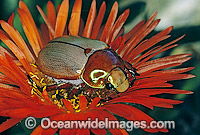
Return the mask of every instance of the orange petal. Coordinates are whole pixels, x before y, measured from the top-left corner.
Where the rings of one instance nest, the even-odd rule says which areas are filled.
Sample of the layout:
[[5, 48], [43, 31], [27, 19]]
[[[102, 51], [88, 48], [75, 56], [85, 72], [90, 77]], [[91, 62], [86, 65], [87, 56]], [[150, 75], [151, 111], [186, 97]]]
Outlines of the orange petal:
[[58, 4], [56, 12], [58, 14], [60, 8], [60, 4]]
[[13, 70], [15, 72], [19, 74], [21, 78], [23, 78], [24, 81], [25, 79], [26, 81], [27, 77], [19, 68], [14, 62], [11, 57], [7, 54], [5, 54], [7, 60], [10, 66]]
[[46, 90], [45, 89], [42, 93], [42, 95], [44, 98], [50, 105], [55, 105], [53, 103], [49, 98], [48, 94]]
[[30, 67], [29, 63], [28, 63], [26, 58], [19, 48], [7, 37], [5, 35], [1, 30], [0, 32], [0, 38], [11, 50], [23, 65], [27, 72], [30, 72], [31, 71], [31, 67]]
[[[144, 73], [146, 74], [157, 70], [166, 68], [180, 65], [184, 62], [189, 60], [191, 58], [189, 57], [184, 57], [182, 58], [180, 57], [184, 55], [174, 55], [174, 57], [166, 57], [154, 60], [152, 60], [140, 65], [140, 67], [135, 67], [138, 69], [138, 73], [140, 74], [144, 74]], [[157, 63], [154, 63], [155, 62]], [[152, 64], [149, 64], [150, 63]], [[145, 65], [147, 66], [144, 66]]]
[[[153, 122], [153, 119], [149, 116], [140, 110], [134, 107], [128, 105], [122, 104], [113, 104], [109, 105], [105, 105], [105, 109], [108, 110], [108, 111], [125, 118], [128, 120], [139, 121], [143, 121], [145, 120], [146, 122], [148, 123], [145, 123], [149, 125], [152, 120]], [[157, 132], [159, 131], [163, 132], [167, 132], [168, 130], [163, 128], [161, 129], [156, 128], [154, 129], [150, 128], [147, 128], [143, 130], [145, 131], [152, 132]], [[146, 101], [145, 99], [144, 101]]]
[[[128, 56], [133, 50], [137, 45], [138, 43], [142, 41], [142, 39], [143, 39], [157, 26], [160, 21], [160, 19], [155, 20], [147, 29], [146, 29], [135, 38], [131, 38], [126, 44], [127, 50], [123, 53], [122, 58], [128, 57]], [[134, 53], [134, 56], [136, 56], [139, 54], [135, 55]], [[129, 58], [130, 60], [130, 57]]]
[[171, 36], [166, 34], [168, 34], [172, 31], [173, 27], [169, 27], [159, 33], [150, 38], [148, 41], [141, 45], [136, 47], [136, 48], [133, 49], [134, 53], [135, 51], [134, 55], [132, 54], [133, 55], [129, 55], [129, 59], [130, 61], [131, 57], [136, 57], [136, 56], [149, 48], [150, 48], [157, 43], [170, 37]]
[[42, 125], [40, 125], [36, 127], [30, 135], [42, 135], [43, 130], [45, 130], [40, 126]]
[[160, 20], [159, 19], [153, 22], [153, 21], [156, 16], [157, 12], [155, 12], [143, 26], [142, 24], [142, 27], [138, 29], [136, 33], [133, 35], [132, 36], [127, 42], [125, 45], [126, 47], [122, 49], [126, 51], [122, 54], [126, 54], [126, 55], [130, 53], [127, 53], [131, 51], [130, 50], [134, 48], [145, 36], [149, 34], [149, 33], [146, 32], [151, 32], [153, 30], [153, 26], [155, 29], [155, 27], [159, 22]]
[[0, 74], [0, 83], [9, 84], [18, 85], [6, 76], [2, 74]]
[[100, 99], [99, 97], [95, 97], [92, 102], [89, 106], [89, 107], [88, 111], [94, 109], [97, 105], [99, 103]]
[[[44, 42], [41, 36], [35, 23], [29, 10], [25, 3], [20, 0], [19, 3], [19, 8], [23, 10], [26, 14], [26, 15], [28, 18], [28, 22], [25, 23], [28, 29], [30, 26], [34, 29], [33, 30], [34, 33], [30, 33], [33, 34], [33, 36], [35, 40], [36, 41], [37, 41], [39, 46], [42, 48], [43, 48], [44, 44]], [[27, 25], [27, 23], [30, 23], [30, 25]]]
[[18, 8], [19, 15], [22, 25], [22, 26], [27, 37], [31, 46], [32, 46], [32, 48], [36, 56], [38, 57], [38, 54], [40, 50], [40, 46], [38, 41], [34, 28], [32, 23], [31, 25], [31, 20], [29, 19], [27, 15], [23, 10], [19, 9]]
[[55, 8], [52, 2], [50, 1], [48, 1], [47, 8], [47, 17], [49, 21], [53, 27], [53, 30], [55, 28], [56, 20], [56, 15]]
[[87, 38], [91, 38], [90, 37], [92, 30], [93, 25], [96, 15], [96, 0], [93, 0], [91, 6], [88, 16], [84, 31], [83, 30], [83, 35], [82, 36]]
[[125, 44], [126, 39], [124, 37], [120, 36], [121, 37], [116, 38], [114, 41], [109, 44], [112, 49], [117, 50], [119, 47], [120, 46]]
[[[132, 36], [133, 38], [134, 34], [138, 32], [140, 28], [144, 25], [145, 21], [146, 20], [143, 20], [140, 22], [127, 33], [122, 36], [126, 38], [126, 40], [129, 40]], [[121, 53], [124, 49], [125, 47], [125, 43], [124, 45], [120, 45], [120, 46], [117, 52], [118, 52], [119, 55], [121, 55]]]
[[179, 55], [174, 55], [161, 58], [156, 59], [154, 60], [148, 61], [144, 63], [143, 63], [139, 66], [137, 67], [144, 67], [148, 66], [152, 64], [155, 64], [161, 62], [167, 62], [177, 60], [184, 58], [188, 58], [186, 57], [191, 56], [191, 54], [177, 54]]
[[68, 100], [64, 99], [61, 101], [63, 101], [65, 106], [71, 113], [75, 111], [74, 110], [71, 104]]
[[[165, 77], [163, 79], [167, 81], [179, 80], [184, 79], [188, 79], [193, 78], [196, 76], [189, 74], [174, 74], [172, 75], [168, 74], [170, 75], [165, 75]], [[150, 77], [154, 79], [159, 79], [160, 77], [161, 76], [157, 77]]]
[[[172, 41], [163, 46], [159, 47], [159, 48], [154, 50], [154, 51], [151, 52], [151, 56], [149, 53], [149, 56], [144, 59], [138, 63], [138, 61], [133, 61], [135, 60], [131, 61], [135, 63], [132, 65], [134, 65], [138, 64], [136, 65], [138, 66], [143, 63], [147, 61], [158, 54], [164, 51], [172, 48], [176, 46], [177, 46], [177, 44], [173, 45], [170, 45], [176, 42], [184, 37], [184, 35], [180, 37], [179, 38]], [[138, 58], [141, 59], [143, 57], [144, 58], [143, 55]], [[160, 51], [157, 51], [158, 50]]]
[[24, 54], [26, 57], [28, 61], [28, 62], [33, 63], [35, 62], [35, 58], [34, 60], [33, 56], [30, 51], [25, 42], [17, 30], [16, 30], [7, 23], [3, 21], [1, 21], [1, 25], [2, 27], [7, 33], [10, 37], [16, 44]]
[[133, 37], [134, 34], [144, 25], [145, 21], [146, 20], [143, 20], [140, 22], [127, 33], [123, 35], [124, 38], [125, 36], [128, 41], [131, 37]]
[[116, 37], [120, 31], [125, 22], [129, 15], [130, 10], [128, 9], [124, 11], [119, 17], [113, 26], [109, 34], [108, 39], [108, 43], [112, 42]]
[[68, 27], [69, 31], [69, 34], [72, 35], [77, 36], [79, 31], [80, 21], [81, 12], [82, 4], [82, 0], [76, 0], [73, 7], [72, 11], [71, 16]]
[[3, 65], [7, 67], [11, 67], [10, 66], [6, 59], [4, 55], [0, 54], [0, 65]]
[[[135, 62], [133, 65], [135, 66], [137, 63], [137, 67], [138, 66], [143, 63], [147, 61], [158, 54], [165, 51], [175, 47], [178, 45], [176, 44], [174, 45], [173, 45], [166, 47], [166, 45], [162, 47], [164, 48], [159, 48], [152, 52], [152, 54], [151, 54], [147, 57], [145, 58], [144, 56], [144, 60], [142, 57], [138, 57], [140, 58], [136, 61]], [[143, 60], [139, 62], [139, 60], [141, 60], [142, 58]]]
[[0, 127], [0, 132], [2, 132], [10, 128], [15, 125], [22, 120], [24, 119], [21, 118], [11, 118], [1, 124]]
[[81, 96], [79, 97], [80, 105], [81, 112], [84, 112], [87, 108], [87, 100], [85, 96]]
[[82, 35], [84, 28], [84, 23], [82, 18], [80, 18], [80, 22], [79, 31], [78, 35]]
[[10, 16], [8, 20], [8, 24], [13, 27], [14, 14], [14, 11], [11, 16]]
[[187, 67], [189, 68], [185, 68], [173, 69], [165, 70], [153, 72], [146, 75], [143, 77], [150, 77], [157, 76], [161, 76], [171, 74], [175, 74], [187, 72], [195, 68], [193, 67]]
[[118, 4], [119, 3], [115, 2], [112, 8], [109, 16], [106, 23], [100, 39], [102, 41], [106, 43], [107, 43], [106, 39], [109, 34], [110, 31], [114, 23], [117, 16], [118, 10]]
[[19, 86], [23, 87], [23, 89], [20, 89], [21, 91], [28, 95], [32, 94], [30, 92], [30, 85], [25, 81], [27, 80], [23, 80], [23, 76], [22, 78], [18, 73], [14, 72], [13, 71], [13, 70], [7, 67], [3, 66], [1, 66], [1, 72], [11, 79], [13, 81]]
[[37, 8], [44, 20], [48, 28], [50, 37], [54, 37], [55, 33], [55, 32], [52, 25], [49, 21], [48, 19], [42, 10], [38, 5]]
[[155, 95], [164, 93], [173, 94], [192, 94], [193, 92], [186, 90], [172, 89], [144, 89], [140, 90], [137, 90], [133, 92], [130, 93], [136, 95], [142, 95], [140, 94], [144, 93], [148, 95]]
[[[4, 55], [6, 52], [9, 56], [10, 54], [10, 57], [14, 58], [12, 59], [16, 59], [16, 58], [11, 51], [6, 48], [5, 48], [1, 46], [0, 47], [0, 54]], [[0, 29], [0, 31], [1, 31], [1, 30]]]
[[106, 9], [106, 5], [104, 0], [99, 10], [99, 12], [97, 18], [95, 20], [92, 31], [91, 38], [92, 39], [96, 39], [99, 32], [100, 27], [102, 23]]
[[46, 25], [42, 23], [41, 26], [41, 33], [45, 43], [45, 46], [50, 40], [48, 29]]
[[59, 9], [56, 22], [55, 31], [55, 36], [54, 36], [55, 38], [63, 35], [63, 31], [64, 32], [67, 21], [68, 14], [69, 4], [69, 0], [63, 0], [63, 1]]

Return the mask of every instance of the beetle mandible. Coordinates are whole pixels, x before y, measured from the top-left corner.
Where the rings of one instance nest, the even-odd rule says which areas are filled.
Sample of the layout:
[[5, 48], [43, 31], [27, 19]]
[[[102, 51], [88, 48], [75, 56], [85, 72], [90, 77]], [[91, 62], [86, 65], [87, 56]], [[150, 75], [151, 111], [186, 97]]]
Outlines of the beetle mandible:
[[[80, 79], [88, 85], [93, 88], [98, 88], [103, 89], [105, 88], [109, 90], [116, 90], [116, 92], [123, 92], [127, 90], [133, 83], [137, 74], [131, 64], [125, 61], [112, 49], [105, 43], [101, 41], [89, 39], [81, 37], [69, 36], [63, 36], [52, 40], [39, 52], [38, 61], [37, 61], [39, 69], [45, 74], [54, 78], [60, 79], [73, 80]], [[132, 74], [133, 80], [129, 81], [127, 74], [125, 70]]]

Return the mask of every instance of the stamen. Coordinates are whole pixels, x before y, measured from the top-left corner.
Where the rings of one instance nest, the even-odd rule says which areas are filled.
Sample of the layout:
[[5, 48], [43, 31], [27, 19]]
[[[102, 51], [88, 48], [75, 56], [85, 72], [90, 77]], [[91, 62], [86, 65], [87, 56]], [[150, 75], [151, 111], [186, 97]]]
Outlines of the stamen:
[[[101, 99], [102, 92], [100, 89], [94, 90], [92, 95], [91, 94], [87, 95], [88, 92], [85, 90], [88, 90], [88, 87], [84, 85], [82, 85], [71, 87], [72, 86], [68, 87], [66, 84], [66, 88], [59, 89], [64, 86], [62, 85], [66, 83], [60, 84], [58, 84], [54, 79], [46, 76], [41, 72], [37, 69], [37, 66], [33, 64], [33, 66], [35, 69], [36, 67], [35, 72], [30, 72], [28, 76], [27, 82], [32, 86], [31, 94], [34, 95], [35, 95], [41, 99], [41, 101], [46, 102], [46, 100], [43, 96], [42, 92], [46, 90], [49, 98], [52, 102], [54, 104], [61, 108], [65, 109], [67, 113], [71, 113], [70, 112], [65, 106], [62, 100], [63, 99], [64, 99], [68, 100], [71, 104], [75, 112], [78, 113], [81, 111], [80, 106], [79, 96], [86, 96], [87, 100], [88, 100], [88, 104], [87, 109], [92, 102], [94, 97], [100, 97]], [[98, 103], [97, 107], [102, 105], [102, 103]], [[62, 86], [60, 87], [59, 85], [60, 85]]]
[[31, 76], [32, 74], [31, 78], [35, 78], [39, 80], [39, 77], [35, 74], [32, 73], [32, 72], [28, 72], [30, 73]]

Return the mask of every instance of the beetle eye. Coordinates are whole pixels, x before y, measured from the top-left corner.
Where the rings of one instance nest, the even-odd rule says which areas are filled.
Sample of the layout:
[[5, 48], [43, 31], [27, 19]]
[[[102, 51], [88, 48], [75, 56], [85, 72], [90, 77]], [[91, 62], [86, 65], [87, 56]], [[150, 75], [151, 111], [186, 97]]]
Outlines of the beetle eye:
[[106, 87], [105, 85], [106, 89], [110, 90], [114, 88], [114, 86], [110, 83], [106, 83]]

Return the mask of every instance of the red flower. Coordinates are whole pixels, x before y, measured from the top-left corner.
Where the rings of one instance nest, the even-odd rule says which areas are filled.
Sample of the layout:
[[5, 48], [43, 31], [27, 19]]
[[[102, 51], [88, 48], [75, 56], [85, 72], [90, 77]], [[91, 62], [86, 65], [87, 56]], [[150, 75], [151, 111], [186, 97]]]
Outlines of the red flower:
[[[125, 34], [123, 34], [124, 29], [123, 26], [129, 14], [129, 10], [124, 11], [117, 19], [118, 3], [115, 2], [105, 25], [102, 24], [106, 8], [105, 2], [103, 2], [97, 15], [96, 8], [96, 1], [93, 0], [85, 25], [81, 18], [81, 10], [82, 0], [76, 0], [73, 8], [68, 26], [65, 25], [68, 17], [69, 1], [63, 0], [62, 4], [57, 9], [57, 14], [53, 4], [49, 1], [47, 5], [47, 15], [44, 14], [40, 7], [37, 7], [43, 18], [46, 23], [41, 25], [41, 33], [37, 28], [31, 15], [26, 5], [20, 0], [18, 13], [25, 33], [29, 43], [25, 42], [17, 30], [13, 26], [14, 13], [7, 22], [1, 20], [1, 25], [4, 31], [0, 30], [0, 39], [8, 46], [10, 50], [0, 47], [0, 71], [4, 74], [0, 74], [0, 116], [11, 117], [7, 121], [0, 125], [1, 132], [11, 127], [27, 117], [32, 116], [36, 118], [48, 117], [52, 120], [83, 120], [99, 118], [99, 121], [109, 117], [109, 120], [117, 120], [113, 113], [129, 120], [144, 120], [148, 122], [154, 120], [149, 116], [135, 107], [122, 103], [134, 103], [139, 104], [151, 109], [155, 107], [173, 108], [173, 105], [182, 103], [182, 101], [160, 98], [152, 95], [165, 93], [174, 94], [191, 94], [192, 92], [184, 90], [173, 89], [169, 81], [176, 80], [193, 78], [194, 76], [184, 72], [191, 71], [193, 67], [169, 69], [164, 69], [177, 66], [190, 59], [190, 54], [181, 54], [151, 60], [153, 57], [162, 52], [177, 46], [176, 42], [183, 38], [183, 36], [164, 45], [159, 46], [156, 44], [170, 37], [169, 33], [173, 30], [171, 26], [147, 40], [145, 38], [158, 24], [160, 20], [155, 20], [156, 14], [155, 12], [147, 22], [143, 21], [139, 22], [132, 30]], [[117, 97], [107, 101], [100, 101], [100, 95], [89, 99], [86, 95], [82, 93], [77, 96], [73, 95], [73, 98], [69, 98], [69, 93], [65, 93], [65, 88], [60, 91], [64, 96], [60, 99], [57, 97], [58, 93], [54, 87], [54, 91], [48, 91], [47, 86], [53, 82], [52, 80], [47, 77], [38, 69], [36, 60], [41, 49], [51, 40], [62, 35], [82, 36], [88, 38], [100, 40], [106, 43], [120, 55], [122, 59], [132, 64], [139, 76], [137, 76], [133, 86], [126, 91], [122, 93]], [[90, 130], [95, 134], [107, 134], [106, 129], [61, 129], [58, 134], [90, 134]], [[39, 125], [31, 134], [54, 134], [59, 129], [51, 129], [45, 130]], [[123, 129], [107, 129], [113, 134], [126, 134], [127, 132]], [[148, 132], [167, 132], [167, 129], [143, 129]]]

